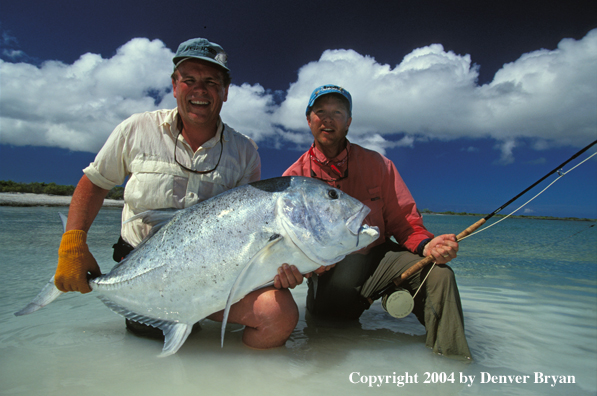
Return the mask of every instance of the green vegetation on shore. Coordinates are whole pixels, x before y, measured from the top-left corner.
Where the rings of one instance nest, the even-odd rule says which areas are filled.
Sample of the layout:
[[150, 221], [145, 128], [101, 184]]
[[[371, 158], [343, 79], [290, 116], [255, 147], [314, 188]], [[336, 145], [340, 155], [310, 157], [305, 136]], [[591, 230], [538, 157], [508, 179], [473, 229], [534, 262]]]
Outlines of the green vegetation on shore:
[[[63, 196], [72, 196], [76, 186], [68, 185], [58, 185], [54, 183], [41, 183], [37, 182], [31, 183], [16, 183], [18, 182], [0, 180], [0, 192], [21, 193], [28, 193], [52, 195]], [[106, 198], [110, 199], [121, 200], [123, 199], [124, 187], [116, 186], [108, 193]]]

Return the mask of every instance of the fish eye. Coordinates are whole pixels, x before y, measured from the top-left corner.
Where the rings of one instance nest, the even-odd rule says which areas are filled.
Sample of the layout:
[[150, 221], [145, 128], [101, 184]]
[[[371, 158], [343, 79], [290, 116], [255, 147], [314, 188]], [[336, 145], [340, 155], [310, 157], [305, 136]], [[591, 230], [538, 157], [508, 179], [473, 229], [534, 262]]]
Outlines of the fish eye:
[[328, 192], [328, 196], [332, 199], [337, 199], [339, 198], [338, 194], [336, 190], [329, 190]]

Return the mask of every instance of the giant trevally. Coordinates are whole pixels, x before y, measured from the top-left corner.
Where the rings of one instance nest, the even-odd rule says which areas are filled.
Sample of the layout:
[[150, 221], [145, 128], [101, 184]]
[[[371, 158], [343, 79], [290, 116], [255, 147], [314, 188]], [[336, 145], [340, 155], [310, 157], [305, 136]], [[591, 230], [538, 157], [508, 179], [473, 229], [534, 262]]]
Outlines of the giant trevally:
[[[90, 287], [109, 308], [129, 319], [160, 328], [166, 337], [161, 356], [173, 354], [182, 346], [195, 323], [210, 315], [223, 309], [222, 340], [230, 306], [255, 289], [271, 284], [279, 266], [283, 263], [294, 264], [303, 274], [340, 261], [348, 254], [363, 248], [379, 238], [378, 228], [362, 224], [370, 209], [354, 198], [316, 179], [295, 176], [269, 179], [238, 187], [185, 209], [149, 211], [134, 216], [153, 226], [150, 235], [133, 251], [108, 273], [89, 281]], [[14, 315], [20, 316], [33, 312], [46, 305], [62, 294], [55, 286], [52, 278], [36, 298], [26, 307]]]

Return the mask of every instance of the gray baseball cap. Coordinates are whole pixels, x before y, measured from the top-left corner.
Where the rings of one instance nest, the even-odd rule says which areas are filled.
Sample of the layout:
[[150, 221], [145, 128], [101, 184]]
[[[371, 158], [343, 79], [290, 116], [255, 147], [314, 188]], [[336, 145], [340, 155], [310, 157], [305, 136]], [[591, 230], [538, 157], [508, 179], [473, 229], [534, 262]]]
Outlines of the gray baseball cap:
[[227, 71], [229, 71], [227, 64], [227, 54], [220, 45], [211, 42], [203, 38], [195, 38], [186, 41], [180, 44], [176, 53], [173, 59], [174, 67], [175, 69], [184, 61], [188, 59], [201, 59], [215, 64], [223, 68]]

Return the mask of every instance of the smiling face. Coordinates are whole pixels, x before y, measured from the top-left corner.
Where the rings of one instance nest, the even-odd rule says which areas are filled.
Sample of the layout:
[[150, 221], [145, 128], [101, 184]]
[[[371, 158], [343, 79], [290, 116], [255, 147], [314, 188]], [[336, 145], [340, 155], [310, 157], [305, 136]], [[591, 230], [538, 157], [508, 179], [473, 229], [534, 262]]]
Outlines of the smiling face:
[[346, 136], [352, 119], [344, 101], [336, 95], [332, 94], [328, 94], [318, 98], [312, 107], [310, 112], [307, 116], [307, 121], [315, 140], [314, 145], [329, 158], [334, 158], [344, 149], [346, 142]]
[[185, 129], [188, 133], [194, 129], [208, 129], [215, 133], [215, 129], [223, 103], [227, 100], [228, 88], [224, 83], [222, 72], [218, 67], [204, 61], [189, 59], [179, 65], [172, 80], [173, 94], [177, 101], [178, 110], [183, 122]]

